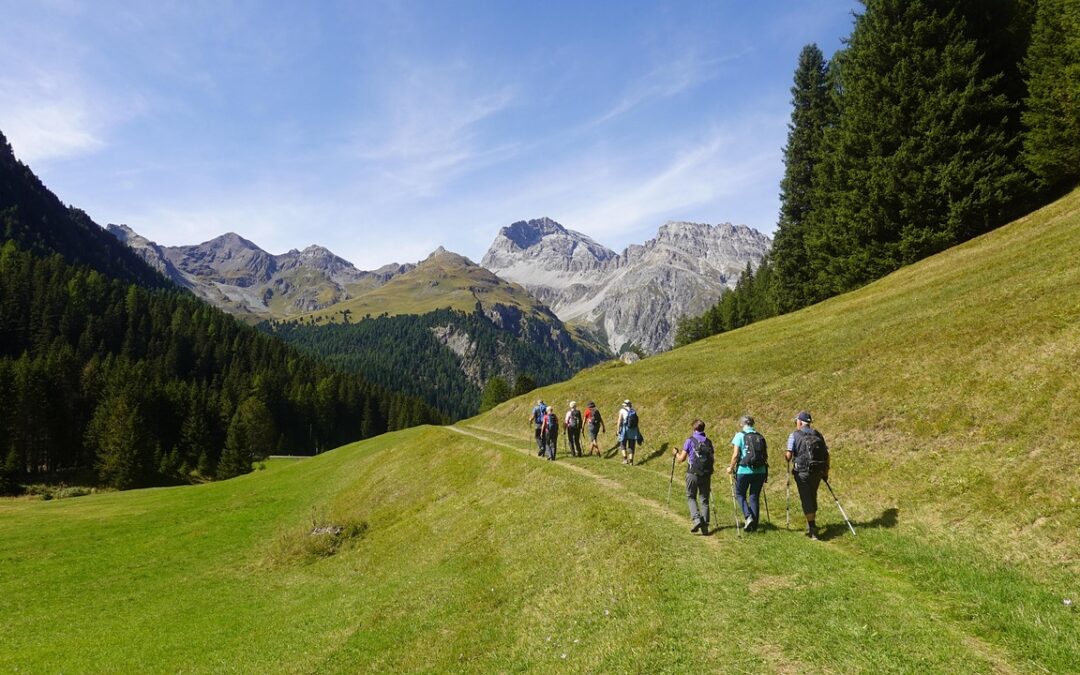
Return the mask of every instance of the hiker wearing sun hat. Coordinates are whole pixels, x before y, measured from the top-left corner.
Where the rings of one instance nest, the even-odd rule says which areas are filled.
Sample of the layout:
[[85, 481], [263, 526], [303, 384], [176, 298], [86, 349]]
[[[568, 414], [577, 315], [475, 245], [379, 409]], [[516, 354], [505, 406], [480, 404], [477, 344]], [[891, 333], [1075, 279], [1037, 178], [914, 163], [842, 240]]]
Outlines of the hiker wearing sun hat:
[[791, 474], [795, 479], [799, 494], [801, 504], [807, 523], [806, 537], [817, 540], [816, 514], [817, 510], [817, 493], [821, 480], [828, 480], [830, 461], [828, 447], [822, 435], [817, 429], [812, 427], [812, 417], [809, 411], [800, 411], [794, 418], [796, 429], [789, 437], [785, 456], [786, 460], [793, 463]]

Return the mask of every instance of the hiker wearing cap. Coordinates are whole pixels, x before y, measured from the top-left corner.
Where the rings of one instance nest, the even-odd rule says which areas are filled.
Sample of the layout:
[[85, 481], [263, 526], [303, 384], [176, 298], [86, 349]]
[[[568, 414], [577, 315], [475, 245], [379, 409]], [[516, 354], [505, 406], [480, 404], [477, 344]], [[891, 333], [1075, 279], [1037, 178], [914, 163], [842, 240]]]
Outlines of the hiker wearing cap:
[[633, 407], [631, 401], [627, 399], [623, 403], [619, 413], [618, 426], [618, 437], [623, 459], [623, 464], [633, 466], [635, 448], [640, 443], [644, 443], [644, 439], [639, 430], [639, 417], [637, 412]]
[[767, 447], [764, 436], [756, 431], [753, 416], [745, 415], [739, 419], [741, 430], [731, 439], [732, 452], [728, 473], [735, 476], [735, 494], [744, 516], [744, 532], [755, 532], [760, 522], [760, 495], [768, 476]]
[[821, 480], [827, 480], [829, 475], [830, 459], [827, 445], [821, 433], [811, 426], [813, 416], [807, 411], [800, 411], [795, 418], [796, 430], [788, 437], [786, 460], [793, 463], [792, 475], [795, 479], [802, 507], [807, 523], [806, 537], [817, 540], [816, 514], [817, 508], [817, 493]]
[[543, 456], [545, 453], [545, 449], [542, 436], [542, 425], [543, 417], [546, 411], [546, 406], [542, 398], [533, 409], [530, 414], [529, 419], [534, 424], [534, 435], [538, 450], [538, 456]]
[[542, 420], [541, 433], [544, 445], [546, 459], [549, 461], [554, 461], [556, 457], [558, 432], [559, 432], [559, 419], [553, 406], [548, 406]]
[[565, 417], [564, 424], [566, 429], [569, 448], [572, 456], [581, 457], [582, 453], [580, 441], [583, 423], [582, 415], [575, 401], [570, 401], [568, 411]]
[[585, 422], [588, 429], [590, 444], [590, 455], [595, 451], [598, 457], [602, 455], [598, 444], [597, 437], [598, 433], [606, 433], [602, 417], [594, 402], [589, 400], [585, 413]]
[[[706, 537], [710, 534], [709, 529], [711, 483], [714, 461], [714, 450], [711, 442], [704, 433], [706, 423], [696, 418], [691, 425], [691, 435], [686, 441], [681, 449], [674, 448], [672, 451], [677, 461], [688, 463], [686, 478], [686, 494], [692, 526], [690, 532], [699, 532]], [[701, 501], [699, 510], [698, 497]]]

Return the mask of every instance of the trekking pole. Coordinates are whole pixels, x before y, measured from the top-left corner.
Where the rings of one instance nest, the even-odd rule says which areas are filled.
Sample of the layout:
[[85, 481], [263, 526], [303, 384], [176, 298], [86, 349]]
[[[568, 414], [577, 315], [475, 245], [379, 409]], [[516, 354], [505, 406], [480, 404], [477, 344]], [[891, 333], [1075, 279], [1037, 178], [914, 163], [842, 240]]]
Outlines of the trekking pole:
[[827, 480], [823, 479], [842, 515], [853, 535], [856, 534], [855, 530], [845, 511], [837, 498], [831, 486]]
[[729, 472], [729, 481], [731, 485], [731, 491], [733, 506], [733, 514], [735, 526], [740, 540], [742, 531], [739, 525], [737, 504], [736, 499], [734, 480], [733, 476]]
[[790, 462], [786, 462], [786, 476], [787, 474], [786, 483], [786, 507], [785, 505], [786, 515], [785, 528], [790, 530], [790, 481], [791, 479]]
[[769, 512], [768, 502], [767, 499], [767, 494], [764, 485], [762, 487], [762, 491], [761, 495], [764, 501], [765, 508], [768, 522], [771, 526], [771, 516]]
[[673, 452], [672, 459], [671, 474], [669, 480], [669, 485], [667, 495], [667, 504], [670, 509], [670, 498], [676, 461], [676, 456]]

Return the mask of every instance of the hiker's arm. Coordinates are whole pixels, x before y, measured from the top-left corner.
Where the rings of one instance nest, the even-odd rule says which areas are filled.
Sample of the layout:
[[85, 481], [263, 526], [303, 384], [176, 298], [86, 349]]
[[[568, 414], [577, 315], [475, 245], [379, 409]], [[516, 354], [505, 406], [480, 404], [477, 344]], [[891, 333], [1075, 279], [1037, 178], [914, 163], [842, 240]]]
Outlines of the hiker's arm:
[[740, 452], [739, 447], [733, 444], [732, 446], [733, 450], [728, 471], [729, 474], [734, 474], [736, 470], [738, 463]]
[[677, 448], [672, 448], [672, 453], [676, 460], [680, 463], [687, 461], [690, 442], [689, 440], [681, 449]]

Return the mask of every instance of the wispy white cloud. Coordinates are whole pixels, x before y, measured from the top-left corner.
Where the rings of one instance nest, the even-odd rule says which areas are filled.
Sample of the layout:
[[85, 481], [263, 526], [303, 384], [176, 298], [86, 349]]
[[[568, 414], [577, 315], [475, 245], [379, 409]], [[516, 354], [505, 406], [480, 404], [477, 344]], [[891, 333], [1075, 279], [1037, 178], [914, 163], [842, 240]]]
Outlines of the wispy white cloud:
[[81, 155], [96, 151], [105, 146], [108, 112], [102, 103], [82, 90], [75, 78], [59, 73], [37, 73], [18, 79], [0, 75], [0, 127], [12, 145], [18, 157], [27, 163]]
[[587, 126], [598, 126], [653, 100], [669, 98], [719, 77], [720, 65], [738, 59], [751, 51], [745, 50], [738, 53], [716, 57], [702, 58], [698, 53], [688, 53], [659, 65], [643, 76], [629, 83], [620, 99], [606, 111], [589, 122]]
[[352, 148], [356, 159], [378, 166], [378, 173], [397, 187], [396, 192], [429, 197], [463, 172], [492, 164], [512, 156], [517, 146], [514, 142], [489, 142], [482, 128], [486, 121], [511, 107], [516, 101], [515, 87], [508, 85], [477, 85], [469, 81], [470, 66], [462, 61], [446, 65], [400, 63], [390, 69], [376, 96], [381, 108], [379, 116], [370, 119], [356, 133]]

